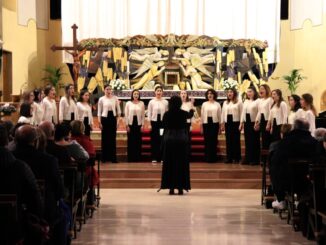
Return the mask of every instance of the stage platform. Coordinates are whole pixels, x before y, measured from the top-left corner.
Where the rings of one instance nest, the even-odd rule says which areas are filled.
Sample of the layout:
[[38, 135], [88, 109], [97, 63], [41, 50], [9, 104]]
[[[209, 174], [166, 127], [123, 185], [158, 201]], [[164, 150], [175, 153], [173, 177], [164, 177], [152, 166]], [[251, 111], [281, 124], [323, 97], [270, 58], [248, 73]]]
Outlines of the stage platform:
[[[237, 164], [229, 164], [221, 163], [209, 164], [200, 162], [190, 163], [191, 175], [191, 185], [193, 189], [261, 189], [261, 179], [262, 171], [260, 166], [253, 166]], [[102, 163], [100, 167], [100, 182], [101, 188], [154, 188], [159, 189], [160, 185], [162, 165], [159, 162], [156, 166], [151, 164], [153, 163], [144, 162], [140, 163], [119, 163], [115, 164], [107, 163]]]

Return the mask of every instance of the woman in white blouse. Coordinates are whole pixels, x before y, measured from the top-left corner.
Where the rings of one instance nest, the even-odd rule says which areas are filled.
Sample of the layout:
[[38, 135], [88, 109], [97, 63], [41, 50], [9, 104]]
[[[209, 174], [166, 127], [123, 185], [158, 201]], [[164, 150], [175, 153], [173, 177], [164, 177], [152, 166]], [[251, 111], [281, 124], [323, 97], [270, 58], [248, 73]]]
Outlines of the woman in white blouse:
[[240, 123], [240, 119], [242, 112], [243, 105], [241, 100], [238, 97], [238, 91], [235, 89], [228, 89], [227, 92], [227, 100], [223, 104], [222, 108], [221, 121], [221, 127], [222, 131], [225, 131], [226, 143], [226, 147], [227, 159], [226, 163], [233, 163], [231, 162], [239, 163], [241, 158], [240, 132], [239, 129]]
[[46, 97], [43, 99], [42, 104], [43, 112], [44, 112], [42, 121], [47, 121], [51, 122], [55, 124], [58, 124], [57, 107], [55, 99], [56, 92], [54, 87], [51, 85], [45, 86], [44, 93]]
[[105, 85], [104, 89], [105, 95], [100, 98], [98, 102], [98, 116], [99, 126], [101, 130], [101, 137], [102, 159], [103, 162], [111, 161], [113, 163], [117, 163], [116, 152], [116, 144], [117, 122], [117, 117], [119, 117], [121, 113], [119, 102], [117, 97], [113, 95], [111, 85]]
[[207, 101], [203, 103], [201, 109], [202, 131], [204, 135], [205, 151], [205, 161], [211, 163], [216, 162], [217, 158], [217, 154], [216, 149], [217, 151], [218, 138], [219, 128], [219, 124], [221, 120], [221, 108], [220, 104], [216, 101], [217, 95], [216, 91], [212, 89], [208, 89], [205, 94], [206, 99]]
[[273, 100], [271, 96], [271, 91], [270, 87], [266, 84], [264, 84], [259, 87], [259, 91], [260, 99], [258, 99], [258, 111], [256, 119], [255, 129], [260, 131], [262, 145], [262, 149], [269, 149], [269, 147], [271, 140], [271, 136], [269, 131], [266, 131], [266, 128], [271, 108], [272, 104], [273, 104]]
[[307, 93], [302, 95], [300, 102], [302, 109], [300, 109], [296, 112], [295, 117], [295, 119], [304, 119], [308, 121], [310, 126], [309, 129], [309, 131], [313, 134], [316, 128], [315, 122], [316, 118], [317, 112], [313, 104], [313, 96], [310, 94]]
[[85, 129], [85, 135], [89, 136], [90, 138], [90, 133], [92, 129], [93, 124], [93, 120], [92, 109], [91, 105], [89, 104], [90, 94], [88, 91], [89, 90], [81, 90], [80, 93], [79, 101], [77, 103], [78, 116], [78, 120], [84, 123]]
[[288, 118], [288, 124], [293, 125], [295, 120], [296, 114], [297, 111], [301, 108], [300, 99], [301, 99], [300, 96], [296, 95], [297, 94], [293, 94], [288, 98], [290, 113], [289, 111]]
[[245, 143], [245, 158], [243, 164], [257, 165], [260, 161], [260, 135], [258, 130], [255, 130], [255, 122], [257, 117], [258, 111], [258, 93], [254, 87], [249, 87], [246, 93], [247, 99], [244, 101], [239, 130], [244, 129]]
[[148, 107], [148, 118], [151, 124], [151, 147], [152, 163], [154, 164], [158, 162], [156, 161], [161, 161], [161, 143], [163, 130], [163, 126], [162, 119], [163, 121], [163, 116], [168, 109], [168, 101], [162, 98], [163, 93], [163, 89], [160, 85], [156, 85], [155, 90], [155, 98], [154, 98], [149, 102]]
[[38, 125], [42, 122], [42, 120], [44, 112], [42, 106], [42, 102], [44, 95], [44, 91], [41, 89], [35, 89], [33, 92], [33, 94], [34, 96], [32, 105], [33, 109], [33, 113], [32, 124], [37, 126]]
[[78, 119], [78, 112], [77, 107], [74, 96], [74, 87], [72, 84], [68, 84], [65, 88], [65, 96], [64, 96], [60, 99], [59, 108], [59, 121], [60, 123], [64, 122], [68, 124], [73, 121], [73, 120]]
[[283, 97], [282, 96], [282, 91], [278, 89], [272, 91], [273, 104], [272, 105], [268, 121], [266, 128], [266, 130], [270, 132], [271, 136], [271, 142], [277, 141], [281, 139], [281, 127], [283, 124], [287, 124], [288, 110], [287, 105], [284, 101]]
[[191, 121], [194, 114], [195, 109], [194, 105], [194, 101], [189, 99], [189, 98], [188, 94], [186, 90], [181, 90], [180, 93], [180, 97], [182, 101], [182, 104], [181, 109], [189, 113], [189, 118], [187, 119], [187, 123], [189, 131], [190, 131], [191, 125]]
[[128, 162], [138, 162], [141, 158], [141, 129], [144, 124], [145, 112], [145, 108], [144, 104], [140, 99], [140, 94], [139, 90], [133, 90], [131, 96], [131, 101], [126, 102], [125, 111], [125, 115], [126, 127], [128, 138]]

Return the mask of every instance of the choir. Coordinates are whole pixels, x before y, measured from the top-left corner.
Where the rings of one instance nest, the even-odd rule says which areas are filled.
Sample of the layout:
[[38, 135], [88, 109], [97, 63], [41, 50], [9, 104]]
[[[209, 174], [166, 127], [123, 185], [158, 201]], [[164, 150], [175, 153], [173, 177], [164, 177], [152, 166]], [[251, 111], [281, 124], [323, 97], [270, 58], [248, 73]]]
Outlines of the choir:
[[[217, 100], [216, 90], [208, 89], [205, 94], [206, 100], [201, 106], [201, 129], [204, 139], [204, 147], [205, 161], [209, 163], [217, 162], [218, 135], [223, 131], [226, 141], [226, 163], [239, 163], [255, 165], [260, 163], [260, 149], [269, 149], [270, 143], [281, 139], [281, 126], [287, 124], [293, 125], [295, 119], [304, 119], [309, 122], [312, 135], [316, 128], [315, 124], [316, 110], [313, 104], [313, 97], [307, 93], [300, 96], [293, 94], [288, 97], [288, 104], [284, 101], [281, 90], [277, 89], [272, 91], [268, 85], [264, 84], [259, 87], [259, 91], [254, 87], [248, 87], [244, 102], [236, 89], [231, 88], [226, 91], [227, 98], [221, 105]], [[58, 113], [55, 98], [55, 90], [54, 86], [48, 86], [41, 90], [36, 90], [24, 94], [23, 101], [21, 105], [19, 123], [26, 123], [38, 126], [42, 121], [49, 121], [56, 125], [60, 123], [69, 123], [74, 120], [80, 120], [85, 125], [85, 135], [90, 136], [93, 126], [93, 108], [90, 104], [90, 93], [86, 90], [80, 91], [80, 96], [77, 103], [74, 97], [74, 86], [70, 84], [65, 87], [65, 95], [60, 99]], [[105, 85], [105, 94], [98, 100], [98, 121], [101, 133], [102, 161], [109, 162], [117, 163], [116, 148], [116, 138], [118, 119], [121, 114], [120, 102], [114, 94], [110, 85]], [[136, 162], [141, 160], [142, 131], [145, 123], [145, 104], [141, 99], [139, 90], [133, 90], [129, 101], [124, 105], [124, 116], [128, 140], [128, 162]], [[157, 84], [155, 88], [155, 97], [148, 102], [147, 117], [150, 124], [151, 136], [151, 155], [153, 165], [161, 161], [161, 142], [164, 131], [163, 117], [168, 108], [168, 101], [163, 98], [163, 88]], [[195, 111], [194, 100], [189, 98], [187, 91], [183, 90], [179, 93], [182, 103], [181, 109], [190, 115], [187, 121], [187, 128], [190, 138], [191, 125]], [[245, 156], [241, 160], [241, 131], [244, 131]]]

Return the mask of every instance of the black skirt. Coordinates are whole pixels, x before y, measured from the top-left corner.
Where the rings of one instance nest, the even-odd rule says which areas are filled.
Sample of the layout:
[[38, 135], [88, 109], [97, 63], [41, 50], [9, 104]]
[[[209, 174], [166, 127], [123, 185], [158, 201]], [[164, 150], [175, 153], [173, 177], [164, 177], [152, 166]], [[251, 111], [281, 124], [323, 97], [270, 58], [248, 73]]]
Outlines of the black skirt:
[[246, 121], [244, 124], [245, 147], [245, 159], [244, 163], [251, 164], [259, 164], [260, 160], [260, 142], [259, 131], [254, 130], [254, 122], [251, 122], [250, 115], [246, 113]]
[[133, 119], [132, 125], [129, 125], [129, 129], [130, 129], [127, 135], [128, 135], [128, 161], [131, 162], [136, 162], [140, 160], [141, 156], [141, 125], [138, 125], [138, 123], [137, 116], [134, 116]]
[[274, 118], [273, 122], [272, 131], [271, 138], [271, 142], [273, 142], [281, 140], [281, 126], [283, 125], [279, 124], [281, 125], [277, 125], [276, 119]]
[[161, 189], [180, 189], [189, 190], [191, 189], [190, 182], [189, 154], [189, 137], [187, 129], [166, 129], [163, 136], [162, 145], [162, 153], [163, 165], [162, 174]]
[[90, 137], [91, 128], [89, 122], [89, 118], [87, 117], [85, 117], [83, 121], [85, 128], [85, 135]]
[[218, 139], [219, 123], [213, 123], [212, 117], [208, 117], [207, 122], [206, 124], [203, 124], [204, 141], [205, 147], [205, 161], [209, 163], [213, 163], [217, 161], [217, 149]]
[[260, 127], [261, 140], [262, 144], [262, 149], [269, 149], [269, 148], [271, 141], [271, 136], [270, 132], [266, 130], [267, 122], [267, 121], [264, 116], [264, 114], [261, 114]]
[[109, 161], [116, 162], [116, 141], [117, 121], [115, 116], [114, 116], [112, 111], [109, 111], [107, 117], [101, 117], [101, 121], [102, 127], [101, 135], [102, 139], [101, 143], [102, 151], [102, 161], [105, 162]]
[[162, 136], [160, 135], [160, 131], [163, 127], [163, 124], [162, 119], [160, 114], [158, 114], [157, 117], [157, 121], [151, 121], [151, 128], [152, 126], [151, 133], [151, 152], [152, 160], [159, 161], [157, 162], [161, 161], [161, 146]]
[[226, 147], [227, 154], [227, 158], [228, 162], [233, 160], [237, 162], [240, 161], [241, 157], [240, 133], [239, 128], [240, 122], [234, 122], [233, 120], [233, 116], [231, 115], [227, 115], [227, 121], [225, 124]]

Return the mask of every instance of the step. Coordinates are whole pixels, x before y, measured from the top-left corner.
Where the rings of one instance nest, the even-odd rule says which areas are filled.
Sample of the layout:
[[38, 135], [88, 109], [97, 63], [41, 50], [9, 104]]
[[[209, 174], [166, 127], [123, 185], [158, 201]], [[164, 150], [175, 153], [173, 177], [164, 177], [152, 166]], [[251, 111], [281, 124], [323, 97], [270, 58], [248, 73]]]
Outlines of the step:
[[[261, 189], [261, 179], [218, 179], [214, 180], [206, 179], [191, 179], [191, 184], [192, 188], [205, 189]], [[138, 178], [129, 178], [113, 179], [101, 178], [100, 184], [102, 188], [153, 188], [158, 189], [160, 186], [160, 179], [154, 178], [155, 179], [145, 178], [140, 179]]]

